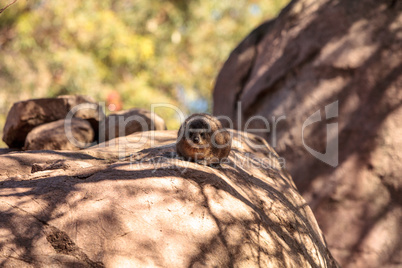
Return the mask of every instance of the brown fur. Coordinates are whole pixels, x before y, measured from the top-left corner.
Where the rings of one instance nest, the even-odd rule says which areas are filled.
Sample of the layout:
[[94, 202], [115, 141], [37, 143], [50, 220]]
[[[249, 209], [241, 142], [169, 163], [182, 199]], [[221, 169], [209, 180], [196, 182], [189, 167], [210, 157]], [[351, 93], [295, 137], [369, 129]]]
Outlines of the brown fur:
[[185, 121], [181, 126], [178, 133], [178, 137], [176, 145], [176, 148], [178, 156], [182, 157], [186, 160], [198, 162], [210, 165], [211, 164], [218, 164], [223, 159], [228, 157], [231, 149], [231, 135], [227, 130], [223, 128], [220, 122], [214, 117], [208, 114], [193, 114], [185, 120]]

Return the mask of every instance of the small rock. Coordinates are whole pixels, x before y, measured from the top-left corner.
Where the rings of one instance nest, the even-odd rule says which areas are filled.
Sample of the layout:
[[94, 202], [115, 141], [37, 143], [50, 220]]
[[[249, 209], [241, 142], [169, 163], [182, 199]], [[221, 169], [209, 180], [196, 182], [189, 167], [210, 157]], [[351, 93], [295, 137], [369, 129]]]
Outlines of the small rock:
[[[86, 120], [75, 118], [71, 119], [71, 136], [65, 126], [66, 119], [62, 119], [57, 121], [41, 125], [33, 129], [26, 138], [24, 149], [27, 150], [78, 150], [87, 146], [94, 140], [94, 132], [90, 124]], [[76, 141], [83, 144], [76, 144]]]
[[73, 160], [75, 161], [70, 160], [66, 160], [64, 159], [62, 160], [58, 160], [52, 163], [34, 163], [32, 166], [31, 173], [33, 173], [46, 170], [50, 170], [61, 169], [66, 170], [70, 169], [81, 170], [86, 168], [93, 167], [93, 165], [89, 163], [83, 161]]
[[[133, 133], [142, 131], [159, 130], [167, 130], [164, 120], [156, 114], [144, 109], [132, 108], [134, 109], [120, 111], [115, 113], [108, 116], [104, 122], [104, 130], [106, 131], [101, 130], [104, 134], [105, 141], [118, 137], [122, 136], [126, 136]], [[102, 139], [101, 132], [100, 134], [100, 142]]]

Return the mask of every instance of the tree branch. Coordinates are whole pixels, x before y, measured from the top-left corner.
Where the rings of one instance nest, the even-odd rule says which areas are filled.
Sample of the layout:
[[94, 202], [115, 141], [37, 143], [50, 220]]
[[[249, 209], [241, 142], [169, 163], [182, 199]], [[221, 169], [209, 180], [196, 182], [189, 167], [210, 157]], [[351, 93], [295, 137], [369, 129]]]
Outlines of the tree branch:
[[0, 14], [11, 5], [15, 3], [17, 0], [14, 0], [14, 1], [5, 6], [4, 8], [0, 9]]

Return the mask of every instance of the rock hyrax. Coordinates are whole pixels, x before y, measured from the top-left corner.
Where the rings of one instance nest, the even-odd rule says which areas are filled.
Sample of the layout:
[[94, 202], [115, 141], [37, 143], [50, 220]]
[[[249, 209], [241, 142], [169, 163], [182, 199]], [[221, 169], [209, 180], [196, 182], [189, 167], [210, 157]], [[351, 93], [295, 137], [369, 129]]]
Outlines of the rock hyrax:
[[186, 160], [208, 165], [221, 163], [221, 160], [228, 157], [231, 149], [231, 134], [225, 129], [224, 129], [218, 119], [208, 114], [200, 113], [202, 114], [194, 114], [187, 118], [178, 131], [178, 137], [176, 147], [178, 156], [182, 157]]

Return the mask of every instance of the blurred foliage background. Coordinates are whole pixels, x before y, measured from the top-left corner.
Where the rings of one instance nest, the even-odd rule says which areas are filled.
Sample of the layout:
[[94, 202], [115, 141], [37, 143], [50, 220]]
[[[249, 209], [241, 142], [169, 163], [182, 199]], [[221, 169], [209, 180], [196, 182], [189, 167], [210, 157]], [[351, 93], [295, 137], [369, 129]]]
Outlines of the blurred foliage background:
[[[0, 15], [0, 127], [3, 128], [8, 110], [14, 102], [34, 98], [51, 97], [67, 94], [89, 95], [101, 102], [120, 97], [123, 110], [136, 107], [150, 109], [150, 103], [167, 103], [179, 107], [187, 114], [195, 112], [208, 112], [211, 106], [211, 96], [214, 80], [220, 68], [233, 49], [248, 33], [265, 20], [274, 17], [290, 0], [210, 0], [198, 1], [174, 0], [162, 1], [138, 0], [134, 1], [122, 0], [73, 0], [63, 3], [55, 1], [37, 0], [19, 0]], [[169, 129], [177, 129], [179, 124], [176, 114], [172, 109], [158, 107], [157, 113], [164, 118]], [[2, 0], [1, 8], [8, 3]], [[6, 147], [3, 142], [0, 147]]]

